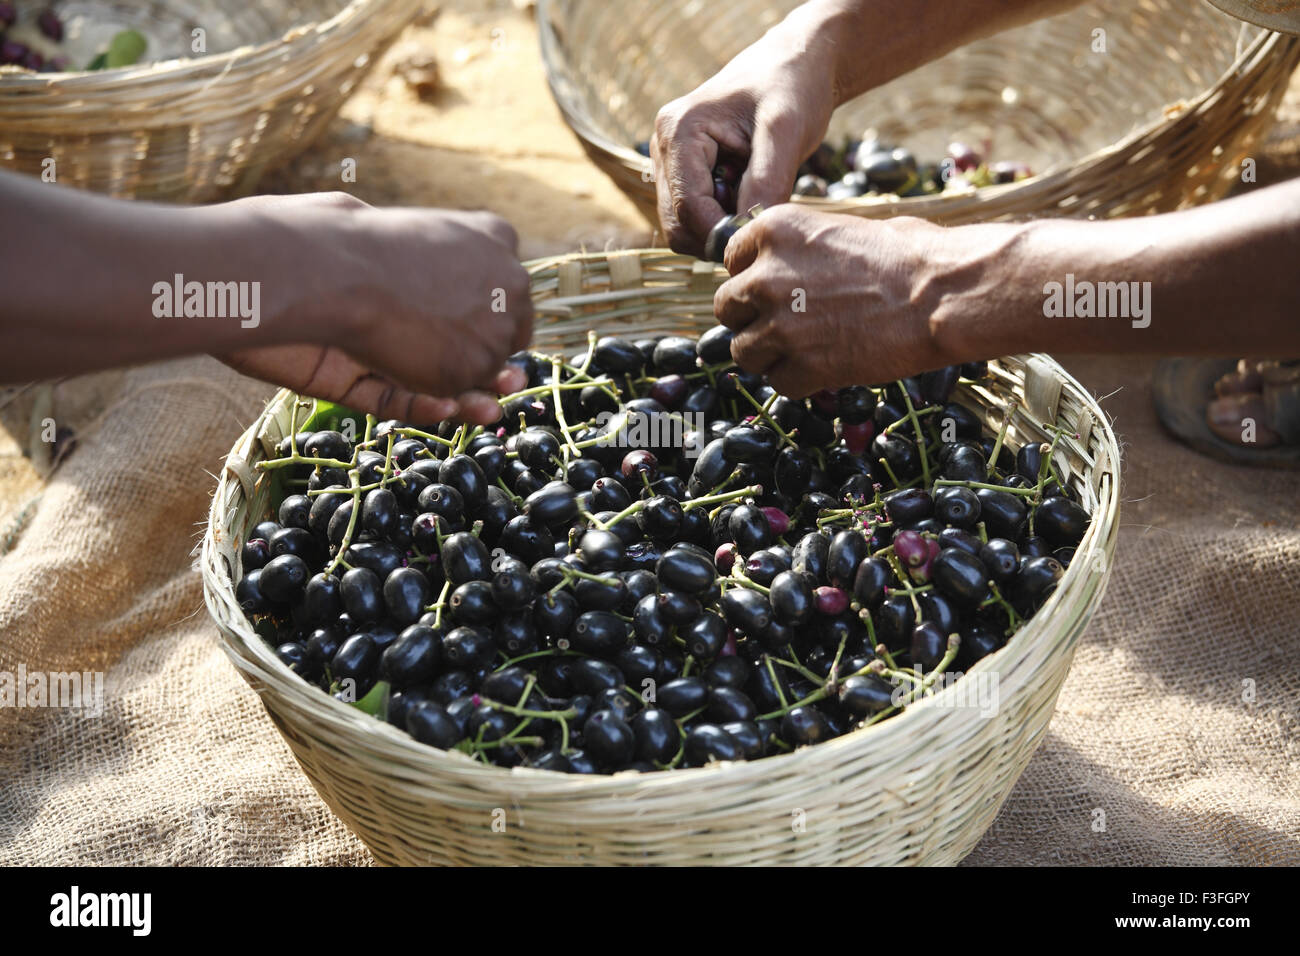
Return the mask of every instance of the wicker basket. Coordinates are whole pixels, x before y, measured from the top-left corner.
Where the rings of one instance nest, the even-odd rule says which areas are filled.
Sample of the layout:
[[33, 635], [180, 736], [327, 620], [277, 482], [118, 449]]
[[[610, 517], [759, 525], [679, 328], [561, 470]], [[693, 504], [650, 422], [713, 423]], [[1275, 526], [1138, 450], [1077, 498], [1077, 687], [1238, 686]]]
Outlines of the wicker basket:
[[[263, 172], [291, 158], [320, 134], [383, 51], [419, 12], [423, 0], [287, 0], [249, 5], [206, 0], [154, 0], [128, 3], [114, 0], [54, 3], [69, 25], [67, 43], [81, 63], [88, 33], [99, 36], [130, 27], [147, 35], [147, 57], [163, 57], [158, 63], [95, 72], [35, 73], [7, 68], [0, 72], [0, 167], [39, 176], [52, 158], [57, 181], [120, 197], [199, 203], [250, 192]], [[204, 29], [207, 54], [190, 59], [192, 29]]]
[[[461, 754], [436, 751], [310, 686], [281, 664], [243, 616], [233, 594], [239, 542], [269, 511], [269, 479], [253, 467], [289, 430], [294, 395], [282, 391], [232, 449], [219, 482], [201, 552], [206, 601], [232, 659], [258, 694], [321, 796], [385, 864], [948, 864], [965, 856], [988, 827], [1048, 726], [1075, 644], [1104, 592], [1118, 529], [1119, 453], [1111, 428], [1089, 393], [1050, 359], [1037, 355], [996, 362], [988, 385], [962, 385], [959, 396], [997, 429], [1007, 408], [1013, 410], [1009, 434], [1016, 443], [1046, 438], [1037, 423], [1060, 419], [1080, 435], [1061, 442], [1058, 463], [1094, 518], [1060, 586], [1039, 613], [1000, 652], [978, 663], [971, 673], [998, 674], [999, 708], [988, 720], [946, 706], [963, 681], [887, 721], [812, 747], [758, 761], [656, 773], [594, 777], [485, 766]], [[726, 273], [667, 251], [643, 251], [563, 257], [530, 263], [535, 298], [554, 319], [539, 329], [538, 346], [569, 349], [584, 344], [586, 330], [699, 331], [712, 323], [712, 293]]]
[[[920, 157], [940, 158], [951, 139], [992, 143], [994, 158], [1027, 161], [1040, 175], [1017, 183], [915, 198], [799, 199], [820, 210], [878, 217], [909, 214], [948, 224], [1050, 215], [1078, 217], [1162, 212], [1222, 197], [1240, 174], [1240, 164], [1266, 131], [1300, 57], [1300, 39], [1241, 24], [1201, 0], [1103, 0], [968, 46], [845, 104], [833, 117], [830, 134], [834, 141], [875, 127], [883, 139], [906, 145]], [[659, 107], [696, 87], [797, 4], [797, 0], [731, 0], [707, 4], [694, 0], [540, 0], [538, 15], [543, 55], [553, 96], [594, 162], [656, 223], [651, 163], [633, 145], [649, 137]], [[1106, 54], [1092, 52], [1094, 29], [1105, 29]]]

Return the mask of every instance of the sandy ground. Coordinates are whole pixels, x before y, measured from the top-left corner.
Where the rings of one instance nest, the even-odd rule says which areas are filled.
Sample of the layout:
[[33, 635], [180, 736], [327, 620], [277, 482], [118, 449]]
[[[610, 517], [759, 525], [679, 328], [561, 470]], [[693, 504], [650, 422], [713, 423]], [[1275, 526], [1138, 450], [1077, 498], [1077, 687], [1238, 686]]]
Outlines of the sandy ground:
[[[552, 100], [541, 63], [531, 5], [527, 0], [444, 0], [432, 21], [408, 29], [344, 108], [325, 136], [290, 166], [271, 175], [261, 184], [265, 192], [302, 192], [345, 188], [371, 204], [485, 208], [509, 218], [520, 232], [523, 259], [578, 249], [628, 248], [655, 244], [656, 235], [634, 207], [588, 159]], [[69, 391], [56, 385], [45, 394], [0, 389], [0, 555], [40, 489], [45, 462], [36, 467], [24, 456], [34, 409], [49, 409], [59, 422], [92, 419], [91, 407], [72, 408]], [[1298, 72], [1260, 164], [1260, 185], [1300, 173], [1300, 76]], [[439, 81], [435, 94], [422, 99], [399, 73], [402, 65], [431, 58], [436, 61]], [[98, 391], [111, 386], [114, 373], [94, 377], [95, 389], [77, 389], [82, 406]], [[341, 170], [343, 159], [356, 160], [356, 182], [343, 183]]]
[[[397, 204], [488, 209], [511, 219], [521, 235], [520, 256], [525, 259], [583, 248], [644, 246], [652, 241], [651, 227], [635, 208], [586, 157], [577, 140], [565, 124], [546, 83], [531, 10], [503, 0], [449, 0], [429, 26], [410, 28], [388, 53], [359, 93], [348, 102], [328, 135], [298, 161], [262, 184], [268, 192], [342, 188], [340, 160], [350, 157], [357, 160], [357, 182], [345, 188], [376, 206]], [[422, 100], [394, 68], [431, 54], [436, 58], [441, 84], [435, 95]]]

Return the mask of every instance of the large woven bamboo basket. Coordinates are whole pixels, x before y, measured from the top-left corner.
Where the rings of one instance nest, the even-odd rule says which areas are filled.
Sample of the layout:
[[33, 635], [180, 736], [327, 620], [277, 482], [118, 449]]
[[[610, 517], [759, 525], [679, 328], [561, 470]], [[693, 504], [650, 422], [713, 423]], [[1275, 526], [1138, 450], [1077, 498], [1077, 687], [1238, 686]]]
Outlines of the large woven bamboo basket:
[[[958, 398], [979, 411], [994, 430], [1009, 412], [1012, 443], [1044, 440], [1043, 422], [1060, 421], [1079, 438], [1064, 438], [1056, 461], [1094, 518], [1055, 595], [1008, 644], [946, 690], [887, 721], [793, 753], [754, 761], [658, 773], [586, 777], [529, 769], [488, 767], [459, 753], [434, 750], [310, 686], [281, 664], [244, 617], [235, 600], [239, 545], [252, 525], [270, 513], [269, 480], [254, 468], [289, 430], [296, 395], [282, 391], [234, 446], [219, 480], [201, 553], [206, 602], [233, 661], [257, 693], [321, 796], [384, 864], [953, 864], [967, 854], [987, 828], [1045, 732], [1076, 645], [1106, 586], [1118, 529], [1119, 453], [1110, 425], [1089, 393], [1047, 356], [1001, 359], [987, 384], [962, 386]], [[529, 263], [535, 299], [549, 319], [538, 327], [536, 346], [547, 350], [583, 347], [587, 330], [699, 331], [712, 324], [712, 295], [726, 273], [692, 259], [657, 250], [571, 256]], [[997, 677], [999, 706], [987, 720], [948, 705], [975, 672]]]
[[[250, 4], [202, 0], [69, 0], [53, 5], [67, 22], [67, 44], [80, 64], [117, 29], [136, 29], [148, 39], [144, 65], [92, 72], [36, 73], [9, 68], [0, 71], [0, 167], [40, 176], [52, 159], [56, 181], [120, 197], [200, 203], [251, 192], [263, 172], [293, 157], [319, 135], [384, 50], [421, 9], [423, 0], [275, 0]], [[201, 29], [206, 55], [192, 54], [195, 29]]]
[[[873, 217], [912, 215], [947, 223], [1044, 216], [1084, 217], [1162, 212], [1220, 198], [1241, 175], [1241, 164], [1267, 130], [1300, 56], [1300, 38], [1273, 33], [1234, 20], [1202, 0], [1098, 0], [1067, 13], [971, 44], [846, 104], [833, 117], [829, 138], [836, 143], [875, 127], [882, 139], [908, 146], [921, 159], [939, 160], [952, 140], [992, 144], [993, 158], [1026, 161], [1039, 175], [1019, 182], [972, 191], [910, 198], [798, 199], [817, 209]], [[593, 161], [655, 222], [655, 190], [649, 161], [634, 146], [650, 137], [659, 107], [696, 87], [797, 5], [799, 0], [622, 0], [541, 0], [538, 12], [543, 57], [555, 100]]]

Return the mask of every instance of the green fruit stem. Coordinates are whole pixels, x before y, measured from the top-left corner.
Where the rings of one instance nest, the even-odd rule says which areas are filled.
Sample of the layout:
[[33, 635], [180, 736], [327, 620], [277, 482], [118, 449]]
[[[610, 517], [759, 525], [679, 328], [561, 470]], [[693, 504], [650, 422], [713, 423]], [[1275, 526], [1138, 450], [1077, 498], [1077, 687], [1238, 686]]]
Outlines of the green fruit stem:
[[906, 387], [900, 379], [898, 384], [906, 406], [908, 416], [912, 423], [917, 440], [916, 444], [921, 458], [923, 484], [928, 487], [931, 483], [930, 472], [926, 442], [917, 413], [912, 403]]
[[361, 508], [360, 504], [359, 475], [358, 471], [353, 470], [348, 473], [353, 506], [349, 518], [348, 524], [335, 556], [325, 568], [325, 573], [330, 574], [344, 561], [344, 557], [350, 546]]
[[949, 643], [945, 655], [937, 665], [908, 696], [906, 700], [900, 705], [886, 708], [865, 722], [861, 726], [869, 726], [882, 720], [922, 698], [955, 659], [959, 651], [960, 645], [960, 637], [953, 633], [949, 638]]
[[[894, 551], [892, 545], [881, 551], [890, 565], [901, 585], [898, 589], [906, 592], [913, 608], [916, 621], [920, 621], [922, 614], [916, 595], [909, 582], [909, 576], [903, 568], [901, 562]], [[895, 589], [891, 586], [890, 591]]]
[[519, 706], [505, 704], [485, 698], [481, 698], [483, 703], [493, 708], [517, 717], [526, 717], [532, 719], [549, 719], [554, 720], [572, 718], [578, 716], [577, 708], [570, 708], [560, 711], [538, 711]]
[[527, 746], [542, 746], [546, 741], [540, 737], [512, 737], [508, 736], [495, 741], [463, 741], [454, 748], [466, 753], [478, 755], [483, 751], [508, 746], [518, 745]]
[[986, 465], [986, 471], [990, 474], [996, 473], [996, 465], [1007, 434], [1012, 417], [1011, 410], [1006, 410], [997, 438]]
[[495, 668], [495, 671], [501, 671], [522, 661], [539, 657], [584, 656], [576, 652], [571, 652], [561, 651], [551, 648], [541, 650], [532, 652], [509, 659]]
[[[768, 665], [774, 662], [796, 671], [804, 677], [816, 683], [822, 683], [824, 678], [802, 665], [784, 659], [780, 657], [768, 657]], [[783, 696], [781, 701], [785, 703]], [[776, 681], [774, 675], [772, 680]]]
[[[705, 496], [680, 503], [684, 510], [696, 507], [725, 503], [748, 496], [761, 493], [761, 486], [749, 486], [745, 488], [722, 494]], [[601, 530], [606, 530], [623, 520], [640, 512], [646, 505], [646, 500], [639, 500], [604, 522], [600, 522], [593, 519], [593, 524]]]
[[521, 506], [524, 500], [523, 498], [514, 494], [506, 484], [503, 478], [498, 477], [496, 481], [497, 486], [503, 490], [517, 507]]
[[[764, 654], [764, 662], [783, 708], [789, 709], [789, 705], [773, 667], [773, 659], [770, 655]], [[810, 673], [801, 665], [797, 665], [799, 670], [806, 673]], [[814, 681], [821, 679], [813, 677]]]
[[739, 562], [733, 566], [729, 577], [726, 580], [734, 583], [734, 585], [757, 591], [765, 595], [770, 595], [770, 588], [759, 584], [748, 577], [740, 568]]
[[777, 397], [775, 393], [764, 403], [760, 403], [737, 378], [736, 385], [738, 392], [755, 408], [758, 417], [770, 426], [778, 435], [782, 443], [794, 447], [798, 446], [794, 439], [772, 417], [769, 412], [770, 407]]
[[564, 440], [566, 453], [563, 464], [567, 468], [569, 453], [574, 457], [581, 458], [583, 453], [575, 444], [566, 419], [560, 389], [560, 369], [562, 362], [557, 357], [552, 363], [553, 374], [552, 378], [551, 389], [557, 421]]
[[901, 483], [893, 471], [887, 460], [883, 456], [876, 459], [880, 462], [891, 482], [896, 488], [901, 488]]
[[450, 581], [445, 580], [438, 598], [436, 602], [426, 607], [425, 612], [433, 612], [435, 615], [435, 628], [441, 628], [443, 611], [447, 603], [447, 599], [451, 589]]
[[1023, 622], [1019, 615], [1002, 594], [996, 583], [990, 581], [989, 586], [992, 594], [991, 598], [986, 600], [985, 604], [991, 602], [997, 604], [1008, 614], [1009, 626], [1005, 632], [1006, 637], [1012, 635]]
[[431, 440], [444, 446], [450, 448], [454, 445], [453, 441], [429, 432], [412, 427], [401, 427], [394, 429], [394, 433], [410, 438], [417, 438], [426, 441]]
[[953, 479], [939, 479], [934, 482], [934, 487], [951, 486], [958, 486], [973, 489], [985, 489], [1002, 492], [1006, 492], [1024, 497], [1032, 498], [1040, 492], [1037, 488], [1016, 488], [988, 483]]
[[[916, 411], [910, 411], [910, 414], [890, 424], [882, 430], [881, 434], [892, 434], [897, 427], [906, 423], [911, 422], [914, 426], [919, 428], [919, 419], [923, 416], [931, 415], [942, 411], [942, 406], [929, 406]], [[918, 431], [918, 439], [921, 435]]]

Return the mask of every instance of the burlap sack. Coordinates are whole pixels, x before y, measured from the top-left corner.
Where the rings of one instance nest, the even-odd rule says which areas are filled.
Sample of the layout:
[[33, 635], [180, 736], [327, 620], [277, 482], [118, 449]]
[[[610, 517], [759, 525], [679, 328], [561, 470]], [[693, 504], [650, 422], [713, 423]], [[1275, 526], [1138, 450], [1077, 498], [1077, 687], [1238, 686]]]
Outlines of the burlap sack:
[[[0, 710], [0, 864], [153, 863], [361, 864], [371, 857], [315, 795], [253, 694], [230, 666], [203, 609], [200, 580], [191, 557], [220, 459], [271, 389], [236, 376], [208, 359], [131, 370], [97, 421], [81, 423], [82, 444], [52, 480], [12, 552], [0, 558], [0, 670], [107, 670], [104, 714], [97, 719], [55, 710]], [[1203, 459], [1166, 438], [1156, 424], [1149, 402], [1149, 362], [1106, 359], [1066, 363], [1099, 395], [1120, 390], [1105, 402], [1127, 446], [1125, 508], [1116, 569], [1103, 607], [1082, 641], [1047, 738], [968, 864], [1300, 864], [1299, 629], [1295, 623], [1300, 582], [1300, 475], [1227, 466]]]

